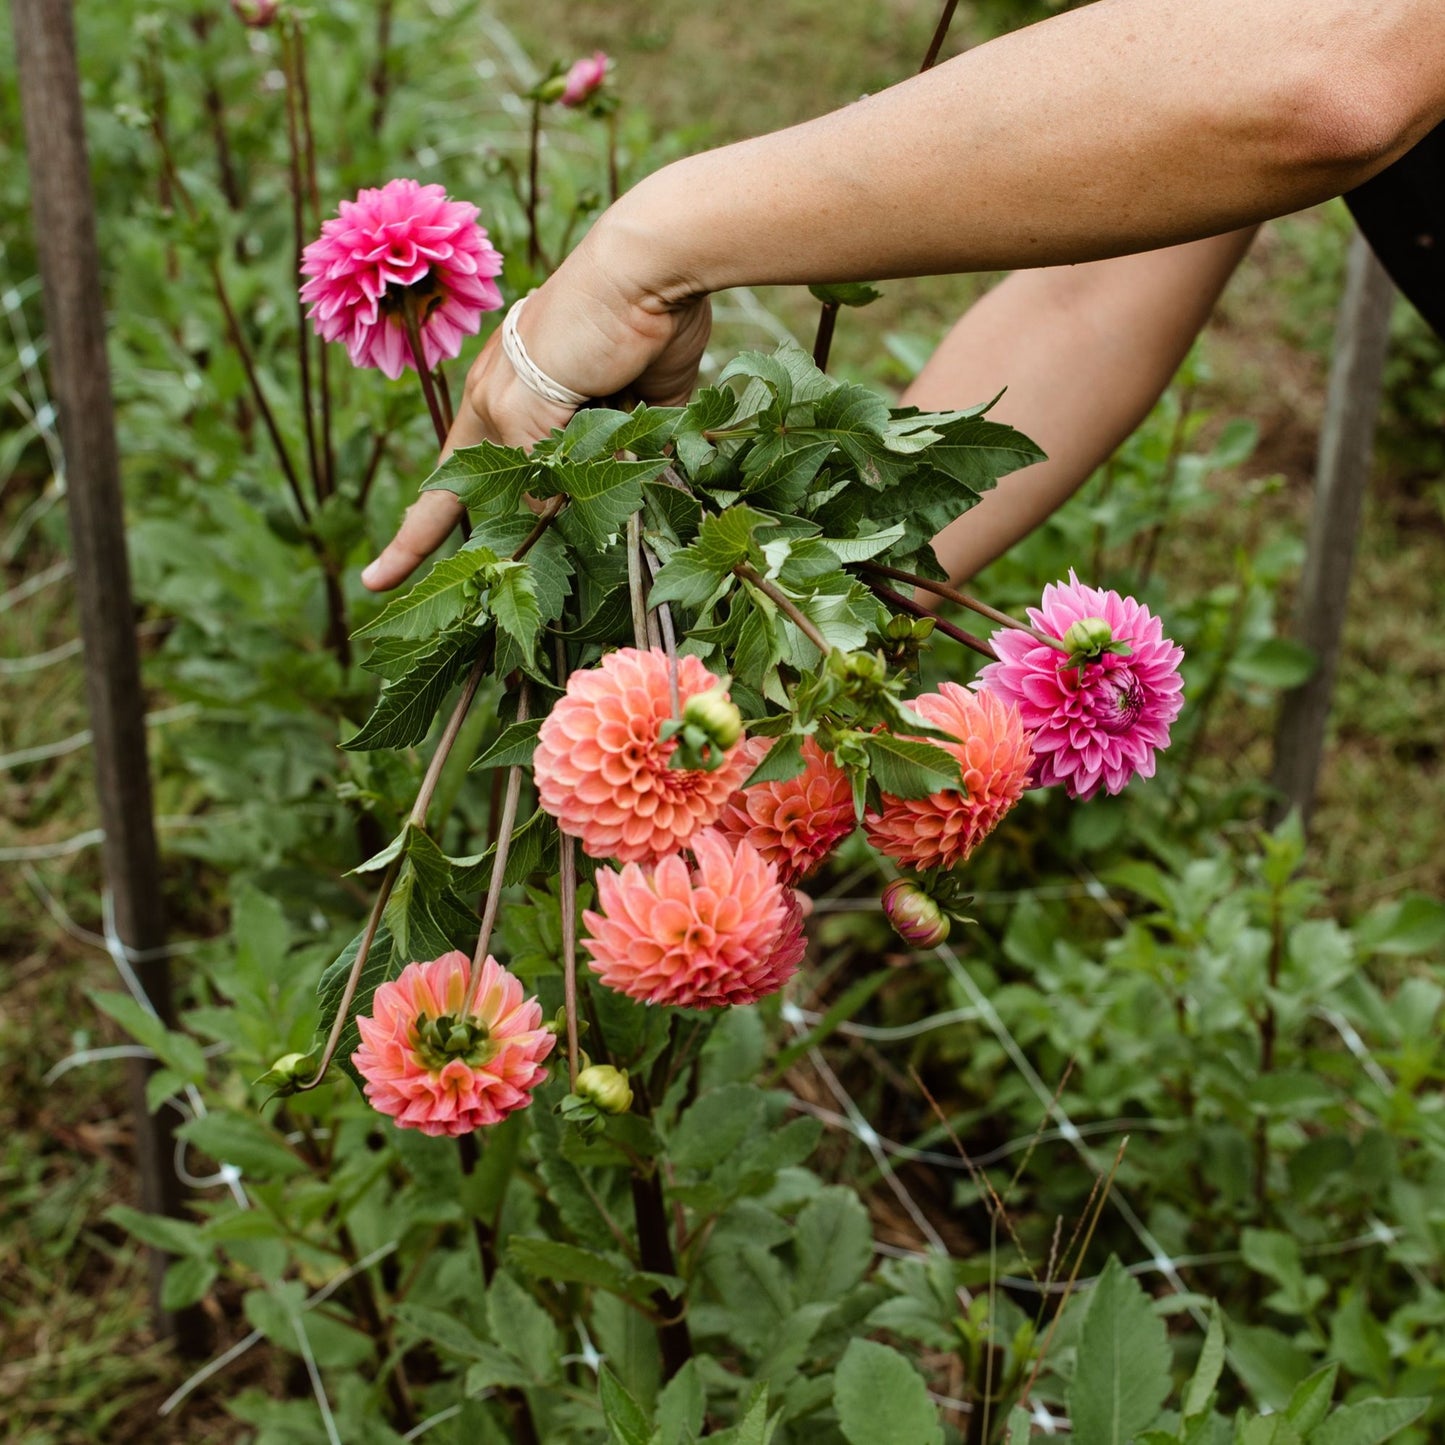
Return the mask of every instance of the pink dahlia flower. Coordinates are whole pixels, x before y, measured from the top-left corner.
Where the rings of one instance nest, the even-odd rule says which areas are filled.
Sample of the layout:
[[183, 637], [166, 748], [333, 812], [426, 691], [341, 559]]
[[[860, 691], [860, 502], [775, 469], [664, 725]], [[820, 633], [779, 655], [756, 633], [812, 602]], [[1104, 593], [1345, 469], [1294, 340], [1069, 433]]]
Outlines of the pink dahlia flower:
[[580, 106], [604, 85], [610, 63], [608, 55], [599, 49], [591, 56], [577, 59], [567, 71], [564, 88], [559, 98], [561, 104], [571, 107]]
[[1088, 799], [1102, 790], [1117, 795], [1134, 775], [1153, 777], [1157, 752], [1170, 744], [1170, 726], [1183, 707], [1182, 650], [1163, 636], [1161, 622], [1135, 600], [1081, 584], [1071, 570], [1068, 582], [1046, 586], [1040, 608], [1028, 610], [1033, 627], [1060, 639], [1077, 623], [1091, 623], [1079, 633], [1097, 631], [1097, 620], [1105, 622], [1115, 642], [1127, 644], [1128, 656], [1106, 652], [1080, 665], [1020, 629], [1002, 629], [990, 639], [999, 660], [982, 668], [979, 686], [1018, 705], [1025, 726], [1033, 730], [1039, 786], [1062, 784], [1073, 798]]
[[909, 707], [928, 722], [961, 740], [955, 743], [929, 739], [958, 758], [965, 790], [951, 789], [920, 799], [901, 799], [884, 794], [882, 813], [870, 813], [865, 820], [868, 839], [884, 855], [915, 869], [951, 869], [966, 861], [1020, 798], [1027, 784], [1032, 758], [1029, 737], [1021, 721], [1019, 709], [989, 693], [978, 693], [946, 681], [936, 694], [926, 694], [911, 701]]
[[502, 272], [502, 255], [491, 246], [474, 205], [449, 199], [440, 184], [422, 185], [412, 179], [395, 179], [380, 188], [361, 190], [354, 201], [342, 201], [338, 216], [323, 223], [321, 236], [303, 251], [301, 298], [312, 306], [308, 316], [324, 340], [344, 342], [353, 365], [376, 367], [393, 380], [414, 363], [405, 325], [405, 308], [414, 307], [427, 369], [458, 355], [464, 338], [480, 329], [482, 313], [499, 308], [503, 299], [493, 278]]
[[[783, 883], [793, 884], [809, 876], [840, 841], [853, 831], [856, 821], [849, 777], [810, 737], [803, 744], [804, 772], [785, 782], [765, 782], [742, 788], [730, 798], [716, 824], [728, 838], [746, 839], [776, 868]], [[751, 738], [742, 744], [749, 771], [757, 767], [773, 745], [773, 739]]]
[[679, 855], [667, 856], [649, 868], [630, 863], [619, 871], [600, 869], [596, 880], [600, 910], [583, 912], [589, 934], [582, 943], [591, 955], [593, 968], [607, 985], [641, 1002], [700, 1008], [751, 1003], [778, 990], [794, 974], [806, 951], [802, 914], [792, 890], [780, 885], [776, 870], [747, 841], [730, 841], [715, 829], [702, 830], [690, 843], [697, 861], [694, 869]]
[[[678, 743], [658, 741], [661, 724], [672, 716], [668, 659], [662, 651], [621, 648], [607, 655], [598, 667], [572, 673], [564, 694], [541, 727], [533, 768], [542, 807], [594, 857], [641, 863], [678, 850], [700, 829], [713, 823], [750, 768], [738, 743], [726, 752], [722, 764], [713, 771], [673, 769], [667, 765]], [[692, 655], [678, 659], [678, 689], [681, 703], [718, 685], [718, 680]]]
[[525, 999], [521, 982], [488, 956], [471, 1015], [459, 1017], [470, 978], [471, 960], [456, 950], [430, 962], [411, 962], [397, 978], [376, 988], [371, 1015], [356, 1018], [362, 1041], [351, 1060], [365, 1080], [365, 1095], [376, 1110], [393, 1117], [398, 1124], [431, 1135], [461, 1135], [497, 1122], [530, 1103], [532, 1090], [546, 1076], [542, 1064], [555, 1044], [555, 1036], [542, 1026], [542, 1009], [536, 999]]

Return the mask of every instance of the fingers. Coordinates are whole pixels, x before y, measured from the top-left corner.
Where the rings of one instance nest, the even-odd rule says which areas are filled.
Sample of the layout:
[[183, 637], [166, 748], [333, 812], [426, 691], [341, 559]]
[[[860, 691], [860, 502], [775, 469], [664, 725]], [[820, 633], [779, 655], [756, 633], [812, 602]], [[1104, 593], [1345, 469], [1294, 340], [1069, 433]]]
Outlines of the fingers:
[[378, 557], [361, 574], [362, 583], [371, 591], [386, 591], [399, 585], [444, 541], [462, 514], [461, 503], [455, 494], [442, 490], [424, 492], [408, 510], [397, 534]]

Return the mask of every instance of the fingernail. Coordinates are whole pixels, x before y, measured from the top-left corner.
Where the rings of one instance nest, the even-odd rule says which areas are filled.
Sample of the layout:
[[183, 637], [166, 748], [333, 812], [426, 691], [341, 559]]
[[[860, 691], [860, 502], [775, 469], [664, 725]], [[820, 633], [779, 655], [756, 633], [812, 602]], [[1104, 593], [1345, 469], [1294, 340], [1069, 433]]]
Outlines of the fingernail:
[[370, 563], [361, 573], [361, 581], [368, 586], [375, 585], [380, 575], [380, 558]]

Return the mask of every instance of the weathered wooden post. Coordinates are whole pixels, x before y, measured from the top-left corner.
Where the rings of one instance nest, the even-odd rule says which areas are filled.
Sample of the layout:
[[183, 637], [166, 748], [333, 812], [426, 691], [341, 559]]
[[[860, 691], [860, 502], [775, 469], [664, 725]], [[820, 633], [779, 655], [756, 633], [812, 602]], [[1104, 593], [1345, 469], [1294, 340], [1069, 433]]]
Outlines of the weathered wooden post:
[[1315, 653], [1319, 661], [1313, 677], [1285, 695], [1276, 733], [1272, 785], [1281, 795], [1274, 809], [1275, 821], [1296, 807], [1307, 821], [1313, 807], [1339, 658], [1365, 489], [1369, 477], [1382, 390], [1394, 286], [1363, 236], [1357, 234], [1350, 249], [1345, 290], [1340, 310], [1316, 475], [1316, 484], [1305, 565], [1295, 611], [1295, 637]]
[[[115, 931], [154, 1009], [168, 1023], [173, 1022], [158, 855], [153, 821], [142, 694], [131, 597], [92, 193], [84, 135], [71, 0], [12, 0], [13, 21], [54, 398], [66, 467], [69, 523], [78, 599], [106, 882], [113, 899]], [[150, 1212], [180, 1215], [183, 1192], [175, 1171], [171, 1114], [146, 1110], [145, 1085], [151, 1066], [137, 1062], [128, 1072], [143, 1207]], [[159, 1330], [187, 1344], [201, 1342], [160, 1309], [159, 1284], [166, 1256], [151, 1253], [152, 1298]]]

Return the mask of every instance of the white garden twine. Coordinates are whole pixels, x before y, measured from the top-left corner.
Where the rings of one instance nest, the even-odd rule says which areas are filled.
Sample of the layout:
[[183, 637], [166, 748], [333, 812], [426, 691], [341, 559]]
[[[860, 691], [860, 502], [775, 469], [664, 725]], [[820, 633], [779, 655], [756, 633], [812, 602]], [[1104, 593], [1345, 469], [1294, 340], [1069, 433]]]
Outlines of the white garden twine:
[[509, 310], [502, 324], [502, 344], [503, 352], [524, 384], [542, 398], [557, 405], [576, 409], [589, 400], [587, 396], [556, 381], [532, 359], [518, 331], [518, 318], [528, 298], [524, 296], [518, 299]]

